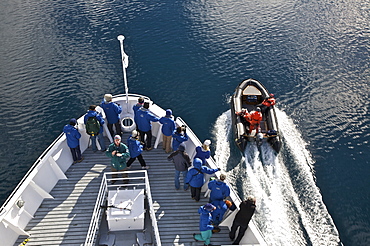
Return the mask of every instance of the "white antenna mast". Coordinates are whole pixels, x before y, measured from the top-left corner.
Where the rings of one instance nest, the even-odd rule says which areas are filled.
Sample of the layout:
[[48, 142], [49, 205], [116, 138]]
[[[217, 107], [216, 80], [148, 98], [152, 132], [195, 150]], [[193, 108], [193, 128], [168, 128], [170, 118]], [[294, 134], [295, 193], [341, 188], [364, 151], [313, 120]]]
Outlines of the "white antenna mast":
[[126, 38], [122, 35], [120, 35], [116, 38], [118, 39], [120, 43], [121, 53], [122, 64], [123, 72], [123, 76], [125, 88], [126, 100], [127, 108], [127, 112], [129, 111], [128, 100], [128, 86], [126, 74], [126, 69], [128, 66], [128, 57], [125, 53], [124, 51], [123, 40]]

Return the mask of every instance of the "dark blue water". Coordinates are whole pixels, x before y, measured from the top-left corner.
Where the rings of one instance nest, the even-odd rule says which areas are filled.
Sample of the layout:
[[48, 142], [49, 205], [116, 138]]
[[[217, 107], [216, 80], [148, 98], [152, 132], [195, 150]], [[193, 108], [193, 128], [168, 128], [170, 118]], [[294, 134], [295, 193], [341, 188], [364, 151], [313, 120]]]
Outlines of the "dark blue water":
[[[104, 93], [118, 94], [124, 91], [117, 34], [125, 35], [125, 49], [130, 58], [128, 73], [130, 92], [148, 95], [163, 108], [172, 108], [176, 116], [181, 116], [201, 139], [213, 136], [218, 120], [224, 116], [227, 123], [228, 98], [239, 82], [250, 77], [260, 80], [278, 99], [278, 106], [286, 137], [282, 152], [277, 159], [266, 159], [275, 165], [265, 166], [266, 179], [254, 180], [255, 191], [262, 191], [266, 200], [260, 202], [261, 210], [267, 214], [280, 214], [273, 201], [292, 202], [285, 217], [276, 218], [259, 216], [258, 223], [266, 235], [271, 235], [271, 228], [279, 228], [286, 222], [292, 230], [298, 230], [297, 238], [289, 238], [289, 244], [304, 245], [328, 245], [330, 240], [336, 245], [336, 232], [345, 246], [370, 245], [370, 210], [369, 120], [370, 70], [369, 54], [370, 30], [370, 1], [242, 1], [177, 1], [173, 0], [149, 1], [13, 1], [5, 0], [0, 3], [0, 120], [0, 155], [0, 201], [3, 202], [39, 155], [60, 133], [69, 118], [81, 116], [90, 104], [99, 103]], [[258, 176], [258, 161], [253, 160], [253, 148], [249, 153], [251, 160], [240, 161], [240, 154], [229, 144], [227, 167], [241, 187]], [[258, 186], [278, 181], [281, 176], [279, 187], [290, 189], [289, 196], [274, 197], [274, 188]], [[271, 245], [284, 245], [283, 241], [269, 237]], [[242, 196], [251, 191], [248, 187], [238, 189]], [[219, 150], [217, 137], [213, 137], [214, 151]], [[325, 231], [323, 241], [318, 236], [320, 230]], [[318, 213], [317, 220], [306, 215]], [[293, 237], [294, 233], [286, 232], [281, 235]], [[308, 202], [313, 195], [315, 203]]]

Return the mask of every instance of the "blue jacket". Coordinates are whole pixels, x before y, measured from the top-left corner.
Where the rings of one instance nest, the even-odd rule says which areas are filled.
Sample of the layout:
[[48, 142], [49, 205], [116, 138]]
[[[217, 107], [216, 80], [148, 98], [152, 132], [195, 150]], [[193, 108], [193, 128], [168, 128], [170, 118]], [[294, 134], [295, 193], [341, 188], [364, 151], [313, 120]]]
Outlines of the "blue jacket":
[[202, 160], [204, 165], [205, 163], [206, 165], [206, 159], [210, 158], [210, 151], [203, 151], [202, 147], [201, 146], [197, 146], [196, 149], [196, 154], [194, 158], [198, 158]]
[[127, 139], [128, 149], [129, 147], [130, 157], [133, 158], [134, 158], [138, 156], [142, 153], [143, 149], [143, 146], [140, 141], [139, 142], [136, 138], [132, 138], [131, 136]]
[[220, 169], [211, 169], [205, 166], [202, 166], [202, 162], [199, 158], [195, 158], [193, 162], [194, 167], [189, 170], [186, 177], [186, 182], [184, 183], [189, 183], [190, 186], [193, 187], [197, 188], [202, 187], [205, 181], [204, 178], [204, 173], [208, 174], [212, 174], [218, 171]]
[[213, 211], [212, 212], [212, 216], [213, 224], [216, 225], [221, 224], [225, 211], [226, 213], [227, 207], [226, 203], [222, 200], [217, 200], [219, 201], [213, 201], [212, 204], [217, 208]]
[[134, 105], [132, 109], [133, 109], [134, 115], [134, 120], [137, 125], [137, 111], [144, 105], [139, 103], [138, 103]]
[[121, 106], [117, 105], [116, 103], [112, 102], [107, 103], [103, 101], [100, 106], [104, 111], [106, 115], [107, 120], [109, 124], [114, 124], [118, 122], [120, 118], [120, 114], [122, 111], [122, 110]]
[[199, 225], [200, 231], [202, 231], [213, 230], [214, 228], [212, 224], [211, 226], [212, 221], [212, 217], [211, 213], [204, 208], [204, 206], [200, 206], [202, 207], [199, 207], [198, 212], [200, 215], [200, 220]]
[[159, 121], [162, 125], [162, 133], [166, 136], [171, 136], [176, 128], [174, 120], [170, 117], [161, 117]]
[[63, 131], [66, 134], [67, 144], [70, 148], [76, 148], [78, 145], [79, 147], [79, 139], [81, 138], [81, 134], [79, 133], [78, 129], [77, 129], [73, 126], [69, 124], [68, 124], [64, 126]]
[[222, 181], [216, 179], [214, 180], [213, 180], [208, 183], [208, 187], [211, 191], [210, 196], [210, 201], [212, 202], [218, 200], [222, 200], [229, 196], [230, 194], [230, 189], [228, 185]]
[[142, 107], [136, 112], [137, 114], [137, 124], [138, 130], [145, 132], [146, 132], [150, 131], [152, 126], [150, 122], [154, 122], [159, 121], [159, 118], [154, 116], [149, 110], [143, 107]]
[[101, 116], [97, 111], [89, 110], [85, 116], [84, 117], [84, 122], [86, 126], [86, 123], [88, 119], [88, 118], [93, 117], [95, 116], [99, 122], [100, 124], [100, 129], [99, 133], [103, 133], [103, 125], [105, 122], [103, 118]]
[[174, 131], [172, 135], [173, 139], [172, 143], [172, 147], [173, 151], [176, 151], [181, 143], [186, 141], [188, 140], [188, 136], [186, 132], [184, 135], [183, 135], [179, 133], [176, 132], [178, 131]]

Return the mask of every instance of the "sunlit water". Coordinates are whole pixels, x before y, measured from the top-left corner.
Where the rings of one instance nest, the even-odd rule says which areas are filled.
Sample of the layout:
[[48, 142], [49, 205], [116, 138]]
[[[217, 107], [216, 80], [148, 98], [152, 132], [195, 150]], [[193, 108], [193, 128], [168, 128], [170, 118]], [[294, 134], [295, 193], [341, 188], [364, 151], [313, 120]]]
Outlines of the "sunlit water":
[[[274, 159], [266, 148], [262, 148], [263, 155], [272, 157], [261, 162], [252, 147], [247, 154], [246, 163], [241, 158], [241, 154], [232, 142], [217, 144], [216, 155], [219, 164], [225, 167], [236, 180], [238, 192], [242, 195], [260, 189], [254, 186], [260, 181], [262, 191], [259, 205], [266, 208], [272, 198], [284, 202], [287, 198], [293, 214], [280, 214], [277, 208], [271, 207], [264, 213], [283, 218], [281, 223], [299, 218], [300, 229], [289, 237], [291, 225], [283, 235], [290, 239], [297, 236], [301, 245], [310, 244], [319, 238], [310, 222], [330, 225], [324, 235], [330, 234], [332, 224], [321, 210], [323, 200], [345, 246], [370, 246], [370, 178], [370, 142], [370, 59], [370, 27], [369, 0], [298, 1], [294, 0], [277, 0], [273, 1], [219, 0], [195, 1], [191, 0], [81, 1], [64, 0], [24, 1], [2, 0], [0, 4], [0, 157], [0, 200], [4, 201], [37, 158], [58, 135], [70, 118], [82, 115], [90, 104], [99, 104], [105, 93], [117, 94], [124, 92], [117, 34], [125, 35], [125, 49], [131, 60], [127, 71], [130, 92], [146, 95], [163, 108], [171, 108], [176, 116], [181, 116], [202, 141], [210, 136], [216, 119], [229, 109], [227, 99], [241, 81], [248, 78], [259, 79], [277, 98], [277, 104], [292, 122], [280, 126], [284, 132], [284, 144], [282, 152]], [[318, 221], [303, 213], [311, 206], [319, 211]], [[286, 196], [285, 191], [276, 190], [276, 183], [288, 191], [295, 190]], [[266, 231], [273, 231], [267, 222], [261, 226]], [[249, 179], [254, 179], [254, 185], [248, 188]], [[271, 235], [266, 235], [272, 242]], [[284, 227], [274, 224], [278, 228]]]
[[322, 200], [321, 194], [316, 185], [313, 170], [314, 163], [305, 143], [293, 122], [283, 111], [277, 110], [277, 115], [284, 144], [281, 152], [277, 155], [267, 143], [263, 144], [259, 151], [255, 143], [249, 143], [239, 163], [230, 163], [230, 154], [234, 145], [231, 135], [231, 122], [230, 109], [217, 118], [214, 131], [217, 146], [215, 158], [218, 165], [228, 170], [229, 178], [243, 197], [253, 194], [256, 198], [258, 211], [253, 218], [262, 232], [269, 245], [340, 245], [339, 234]]

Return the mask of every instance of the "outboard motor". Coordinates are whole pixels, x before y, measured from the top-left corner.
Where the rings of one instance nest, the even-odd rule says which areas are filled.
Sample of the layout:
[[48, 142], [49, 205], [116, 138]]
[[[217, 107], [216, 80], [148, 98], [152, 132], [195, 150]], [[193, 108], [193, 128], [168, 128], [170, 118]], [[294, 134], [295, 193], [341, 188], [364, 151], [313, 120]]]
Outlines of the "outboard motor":
[[260, 147], [262, 144], [263, 138], [263, 136], [264, 138], [263, 133], [259, 132], [258, 134], [257, 132], [256, 138], [256, 142], [258, 147]]

